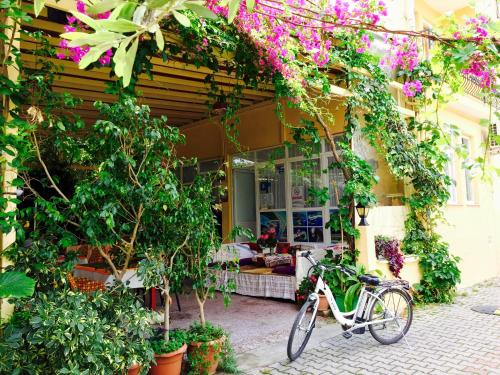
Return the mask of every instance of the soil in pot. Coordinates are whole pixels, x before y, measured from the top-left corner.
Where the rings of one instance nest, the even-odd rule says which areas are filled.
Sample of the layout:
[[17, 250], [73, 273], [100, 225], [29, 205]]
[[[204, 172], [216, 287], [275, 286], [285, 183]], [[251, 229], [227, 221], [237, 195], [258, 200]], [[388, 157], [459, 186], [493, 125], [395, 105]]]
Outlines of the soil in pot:
[[327, 311], [329, 308], [329, 304], [327, 299], [325, 295], [321, 294], [319, 294], [319, 302], [318, 311]]
[[152, 365], [149, 371], [150, 375], [181, 375], [182, 362], [184, 354], [187, 349], [187, 345], [185, 344], [180, 348], [174, 352], [163, 354], [155, 354], [156, 365]]
[[224, 337], [207, 342], [191, 342], [188, 349], [188, 357], [191, 364], [194, 368], [195, 374], [205, 374], [210, 375], [215, 374], [219, 361], [220, 354], [225, 338]]

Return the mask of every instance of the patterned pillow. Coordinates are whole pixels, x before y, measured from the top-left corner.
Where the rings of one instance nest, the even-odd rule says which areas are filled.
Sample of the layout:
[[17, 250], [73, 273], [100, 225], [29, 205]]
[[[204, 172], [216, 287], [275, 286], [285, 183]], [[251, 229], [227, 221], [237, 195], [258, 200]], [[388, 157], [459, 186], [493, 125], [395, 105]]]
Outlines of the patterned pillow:
[[279, 254], [281, 255], [276, 255], [266, 256], [265, 259], [265, 263], [266, 267], [270, 267], [271, 268], [275, 267], [279, 265], [287, 265], [291, 264], [291, 262], [292, 258], [290, 254]]

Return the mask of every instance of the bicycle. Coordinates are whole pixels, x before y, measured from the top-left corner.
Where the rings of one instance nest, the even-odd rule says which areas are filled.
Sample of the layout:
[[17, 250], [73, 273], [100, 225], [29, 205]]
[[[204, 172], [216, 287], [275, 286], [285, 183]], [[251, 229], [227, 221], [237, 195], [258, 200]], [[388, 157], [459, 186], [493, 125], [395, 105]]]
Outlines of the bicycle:
[[287, 347], [287, 355], [292, 362], [301, 355], [308, 342], [314, 328], [319, 304], [319, 293], [322, 292], [326, 297], [333, 315], [343, 328], [343, 337], [348, 338], [355, 334], [363, 334], [367, 326], [375, 340], [385, 345], [394, 344], [406, 336], [412, 322], [413, 315], [412, 298], [408, 291], [409, 283], [403, 280], [396, 280], [382, 281], [376, 276], [368, 274], [359, 276], [359, 280], [363, 285], [356, 305], [352, 311], [346, 312], [341, 312], [329, 287], [323, 280], [325, 271], [337, 269], [346, 274], [351, 276], [356, 273], [351, 270], [339, 265], [331, 267], [320, 264], [311, 256], [311, 252], [307, 251], [301, 255], [309, 260], [313, 267], [320, 270], [314, 292], [310, 294], [298, 313], [291, 330]]

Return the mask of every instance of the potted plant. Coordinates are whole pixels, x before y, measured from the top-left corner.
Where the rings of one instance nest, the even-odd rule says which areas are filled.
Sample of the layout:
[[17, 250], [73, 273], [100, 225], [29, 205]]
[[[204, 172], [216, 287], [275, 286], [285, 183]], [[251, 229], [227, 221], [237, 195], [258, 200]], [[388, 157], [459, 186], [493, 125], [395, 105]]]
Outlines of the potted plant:
[[170, 332], [170, 308], [169, 304], [171, 291], [177, 291], [181, 288], [183, 279], [187, 276], [186, 255], [186, 243], [191, 238], [193, 227], [189, 224], [192, 213], [192, 201], [189, 196], [189, 188], [183, 188], [182, 184], [171, 170], [169, 175], [164, 176], [170, 188], [154, 203], [157, 207], [157, 215], [151, 216], [147, 221], [147, 227], [142, 235], [148, 245], [144, 252], [145, 258], [139, 264], [138, 276], [142, 278], [145, 287], [156, 287], [160, 289], [165, 302], [162, 327], [159, 334], [151, 341], [155, 354], [155, 364], [151, 366], [150, 374], [157, 375], [179, 375], [181, 371], [182, 360], [187, 348], [185, 332], [177, 330]]
[[[194, 369], [195, 373], [206, 374], [213, 374], [217, 366], [220, 352], [225, 335], [223, 330], [212, 325], [206, 321], [204, 308], [206, 300], [213, 297], [217, 286], [224, 296], [224, 304], [228, 304], [230, 300], [230, 292], [235, 289], [235, 282], [229, 278], [223, 277], [217, 279], [217, 271], [209, 267], [215, 253], [221, 246], [221, 241], [217, 232], [217, 222], [213, 212], [215, 197], [214, 199], [213, 176], [198, 176], [189, 187], [189, 194], [192, 204], [192, 210], [189, 221], [192, 228], [190, 236], [186, 243], [187, 270], [193, 285], [194, 294], [199, 308], [199, 323], [194, 324], [188, 332], [189, 339], [188, 356], [189, 361]], [[226, 265], [225, 271], [219, 270], [221, 272], [225, 272], [238, 269], [232, 267], [232, 261]], [[220, 187], [214, 195], [221, 193]], [[207, 196], [213, 198], [207, 200]]]
[[187, 349], [186, 340], [186, 333], [181, 330], [174, 330], [169, 332], [167, 341], [163, 335], [151, 341], [152, 348], [155, 354], [155, 364], [152, 365], [149, 372], [150, 375], [175, 375], [181, 373], [183, 356]]
[[226, 336], [225, 332], [221, 327], [217, 327], [208, 322], [203, 325], [198, 322], [194, 322], [188, 331], [189, 342], [188, 357], [192, 372], [196, 374], [214, 374], [217, 369], [221, 355], [222, 350], [226, 340]]

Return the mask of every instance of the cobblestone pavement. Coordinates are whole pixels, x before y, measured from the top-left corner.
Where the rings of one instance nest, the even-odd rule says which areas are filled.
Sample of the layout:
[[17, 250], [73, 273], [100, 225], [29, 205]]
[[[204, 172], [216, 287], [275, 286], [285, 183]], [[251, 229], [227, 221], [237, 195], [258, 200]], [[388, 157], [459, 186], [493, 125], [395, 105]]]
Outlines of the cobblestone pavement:
[[388, 346], [382, 345], [375, 341], [368, 332], [363, 335], [355, 335], [347, 340], [340, 336], [329, 339], [314, 348], [307, 348], [300, 358], [292, 363], [287, 360], [263, 368], [255, 369], [247, 373], [252, 375], [275, 374], [305, 375], [312, 374], [496, 374], [500, 374], [500, 316], [482, 314], [472, 311], [471, 307], [479, 305], [495, 305], [500, 307], [500, 279], [495, 279], [472, 289], [467, 296], [457, 297], [455, 304], [428, 306], [416, 309], [412, 325], [407, 337], [410, 348], [404, 341]]

